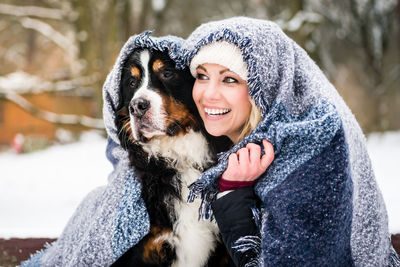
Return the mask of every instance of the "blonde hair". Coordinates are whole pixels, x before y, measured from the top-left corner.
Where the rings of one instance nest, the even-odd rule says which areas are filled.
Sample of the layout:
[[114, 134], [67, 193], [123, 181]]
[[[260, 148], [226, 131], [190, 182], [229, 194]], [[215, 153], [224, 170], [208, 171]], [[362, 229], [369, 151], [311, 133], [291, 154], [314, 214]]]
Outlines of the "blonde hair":
[[256, 105], [254, 100], [250, 97], [249, 96], [249, 100], [251, 105], [251, 109], [249, 117], [244, 126], [239, 136], [235, 142], [236, 143], [243, 139], [246, 136], [258, 125], [262, 118], [260, 108]]

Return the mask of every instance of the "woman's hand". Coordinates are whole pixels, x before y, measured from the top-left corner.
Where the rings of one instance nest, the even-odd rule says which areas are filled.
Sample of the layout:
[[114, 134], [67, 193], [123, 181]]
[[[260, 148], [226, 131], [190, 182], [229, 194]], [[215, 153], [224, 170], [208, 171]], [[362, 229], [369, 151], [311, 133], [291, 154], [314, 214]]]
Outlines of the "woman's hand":
[[274, 154], [273, 147], [271, 143], [263, 139], [264, 154], [261, 158], [261, 147], [253, 143], [247, 144], [245, 148], [241, 148], [236, 154], [233, 153], [229, 156], [228, 167], [221, 177], [225, 180], [234, 181], [253, 181], [259, 178], [263, 174], [274, 159]]

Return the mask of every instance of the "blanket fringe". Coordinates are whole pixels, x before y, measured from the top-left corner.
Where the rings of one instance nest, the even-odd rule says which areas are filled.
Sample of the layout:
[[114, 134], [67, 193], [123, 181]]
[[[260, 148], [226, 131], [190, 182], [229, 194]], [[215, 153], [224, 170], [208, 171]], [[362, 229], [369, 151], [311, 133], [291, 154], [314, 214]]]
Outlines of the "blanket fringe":
[[396, 251], [395, 251], [393, 247], [391, 247], [391, 249], [389, 259], [389, 266], [392, 267], [399, 267], [400, 265], [400, 260], [399, 256]]
[[213, 211], [212, 213], [211, 203], [215, 200], [216, 196], [217, 193], [212, 191], [213, 190], [206, 190], [206, 186], [205, 186], [204, 182], [199, 180], [195, 182], [189, 186], [189, 192], [187, 202], [191, 203], [192, 202], [197, 198], [201, 198], [201, 203], [199, 209], [199, 213], [198, 220], [208, 220], [212, 221], [214, 220]]
[[188, 203], [192, 203], [195, 199], [201, 197], [202, 192], [203, 192], [205, 187], [203, 182], [198, 180], [190, 185], [189, 186], [189, 192], [187, 200]]
[[237, 252], [243, 253], [250, 250], [250, 251], [254, 252], [257, 256], [246, 264], [245, 267], [261, 266], [261, 260], [260, 256], [261, 250], [261, 238], [258, 236], [244, 236], [235, 241], [232, 247], [233, 250]]
[[261, 213], [260, 209], [255, 206], [253, 206], [252, 208], [251, 206], [252, 215], [253, 213], [253, 218], [257, 228], [260, 229], [261, 229]]

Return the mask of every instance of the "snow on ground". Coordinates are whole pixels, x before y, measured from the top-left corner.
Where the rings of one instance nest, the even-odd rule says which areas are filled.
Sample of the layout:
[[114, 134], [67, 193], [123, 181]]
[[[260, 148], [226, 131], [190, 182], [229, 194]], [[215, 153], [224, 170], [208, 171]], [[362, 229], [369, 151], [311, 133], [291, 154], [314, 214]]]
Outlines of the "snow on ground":
[[[107, 177], [112, 169], [111, 164], [106, 160], [105, 153], [106, 140], [93, 132], [83, 135], [80, 142], [67, 145], [58, 145], [36, 153], [17, 155], [9, 151], [0, 155], [0, 238], [21, 237], [57, 237], [60, 233], [78, 204], [87, 193], [97, 186], [104, 185], [107, 181]], [[400, 144], [400, 132], [389, 132], [385, 134], [373, 134], [368, 139], [368, 147], [379, 185], [384, 196], [389, 214], [389, 226], [391, 233], [400, 233], [400, 196], [398, 192], [400, 187], [400, 164], [399, 160]]]
[[400, 131], [398, 132], [387, 132], [384, 134], [373, 134], [368, 137], [368, 150], [374, 169], [377, 181], [383, 195], [388, 213], [389, 217], [389, 231], [392, 233], [400, 233]]
[[56, 145], [45, 150], [27, 154], [18, 155], [11, 152], [0, 154], [0, 237], [6, 238], [13, 237], [57, 237], [60, 233], [75, 209], [84, 196], [95, 187], [106, 184], [108, 175], [112, 171], [112, 166], [105, 157], [106, 140], [99, 135], [91, 132], [82, 136], [80, 142], [66, 145]]

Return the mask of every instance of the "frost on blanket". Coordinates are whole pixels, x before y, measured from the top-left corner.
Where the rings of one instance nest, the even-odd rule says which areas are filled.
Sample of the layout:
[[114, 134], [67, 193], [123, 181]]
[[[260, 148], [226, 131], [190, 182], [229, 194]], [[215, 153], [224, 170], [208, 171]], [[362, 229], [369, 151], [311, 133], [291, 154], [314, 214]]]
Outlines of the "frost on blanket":
[[262, 201], [261, 210], [261, 252], [259, 263], [266, 266], [399, 266], [399, 261], [390, 244], [386, 209], [372, 170], [363, 134], [353, 115], [335, 89], [317, 66], [301, 47], [283, 33], [277, 25], [268, 21], [239, 17], [203, 24], [194, 31], [185, 42], [181, 51], [182, 65], [189, 65], [195, 54], [204, 46], [210, 43], [224, 40], [239, 47], [248, 68], [248, 77], [249, 93], [261, 110], [263, 119], [251, 133], [228, 151], [219, 155], [219, 163], [205, 172], [199, 180], [191, 186], [191, 200], [200, 196], [203, 200], [201, 215], [212, 219], [210, 203], [215, 197], [217, 190], [217, 180], [226, 169], [228, 155], [251, 142], [262, 144], [262, 139], [267, 139], [274, 145], [275, 158], [272, 164], [259, 179], [255, 187], [256, 193]]
[[107, 185], [96, 189], [84, 199], [69, 221], [58, 240], [51, 244], [44, 250], [33, 255], [28, 261], [24, 262], [21, 266], [109, 266], [126, 251], [140, 240], [149, 230], [149, 218], [143, 201], [140, 196], [141, 192], [140, 184], [135, 177], [134, 171], [130, 169], [126, 151], [120, 146], [115, 123], [115, 114], [119, 101], [119, 87], [123, 63], [133, 50], [139, 48], [148, 48], [161, 51], [168, 50], [171, 58], [175, 58], [183, 40], [179, 38], [171, 36], [159, 38], [149, 36], [149, 31], [140, 35], [131, 37], [123, 47], [118, 58], [103, 87], [104, 106], [103, 110], [104, 120], [108, 134], [107, 157], [113, 164], [114, 170], [109, 176]]

